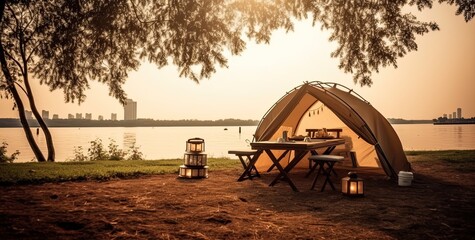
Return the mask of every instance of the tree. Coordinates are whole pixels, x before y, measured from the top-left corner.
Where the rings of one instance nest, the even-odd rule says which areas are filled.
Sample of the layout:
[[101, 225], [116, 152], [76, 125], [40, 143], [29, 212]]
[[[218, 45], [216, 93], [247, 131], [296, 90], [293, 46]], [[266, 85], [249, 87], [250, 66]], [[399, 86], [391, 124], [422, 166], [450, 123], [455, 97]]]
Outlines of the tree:
[[[222, 53], [226, 45], [234, 55], [244, 50], [244, 41], [240, 39], [241, 24], [234, 24], [237, 15], [227, 9], [227, 1], [170, 1], [124, 0], [104, 1], [100, 0], [80, 1], [38, 1], [18, 0], [1, 2], [1, 14], [0, 59], [3, 77], [1, 87], [5, 95], [14, 99], [27, 138], [38, 161], [46, 161], [33, 138], [24, 113], [25, 109], [18, 88], [27, 96], [29, 104], [47, 139], [48, 151], [48, 161], [54, 161], [54, 150], [52, 138], [46, 125], [37, 110], [30, 84], [30, 73], [43, 84], [48, 85], [51, 90], [63, 89], [66, 102], [81, 102], [85, 100], [84, 90], [88, 88], [90, 80], [95, 80], [108, 85], [112, 96], [124, 103], [126, 95], [122, 88], [129, 71], [137, 69], [141, 58], [147, 58], [161, 67], [167, 65], [169, 58], [180, 68], [181, 74], [196, 81], [200, 78], [210, 76], [216, 63], [225, 66], [226, 60]], [[270, 4], [253, 3], [260, 7], [264, 16], [276, 19], [281, 18], [285, 14], [269, 14], [269, 12], [279, 10]], [[191, 68], [201, 65], [199, 78]], [[267, 28], [256, 28], [269, 32]], [[260, 25], [253, 22], [254, 27]]]
[[121, 87], [127, 76], [127, 72], [138, 67], [139, 63], [135, 52], [143, 41], [144, 31], [134, 18], [128, 19], [132, 9], [128, 8], [128, 1], [89, 1], [85, 4], [81, 1], [10, 1], [2, 2], [1, 35], [1, 57], [3, 74], [6, 80], [5, 88], [7, 96], [13, 97], [18, 108], [21, 121], [30, 144], [38, 161], [46, 161], [31, 135], [28, 124], [24, 115], [24, 107], [16, 86], [23, 88], [32, 111], [45, 134], [48, 148], [48, 161], [54, 161], [54, 148], [51, 134], [36, 108], [34, 97], [29, 84], [31, 72], [43, 84], [48, 85], [52, 90], [60, 89], [64, 91], [66, 101], [85, 101], [83, 91], [87, 88], [89, 79], [94, 79], [109, 85], [111, 94], [123, 102], [126, 96]]
[[[46, 125], [37, 111], [34, 96], [29, 84], [31, 79], [37, 80], [55, 90], [63, 90], [66, 102], [83, 102], [86, 96], [84, 92], [89, 86], [89, 81], [98, 81], [109, 86], [109, 94], [124, 103], [126, 95], [122, 87], [130, 71], [138, 68], [141, 60], [146, 59], [160, 67], [172, 64], [177, 66], [181, 76], [186, 77], [198, 82], [203, 78], [209, 78], [216, 70], [216, 66], [227, 67], [226, 52], [236, 55], [245, 50], [245, 36], [258, 42], [268, 43], [274, 30], [283, 28], [289, 31], [293, 29], [292, 19], [313, 18], [314, 23], [320, 22], [323, 28], [333, 32], [329, 40], [338, 42], [338, 47], [331, 55], [340, 59], [340, 67], [343, 71], [353, 73], [355, 84], [372, 85], [371, 74], [388, 65], [397, 66], [397, 59], [418, 48], [414, 37], [439, 28], [436, 23], [419, 21], [414, 15], [403, 13], [402, 7], [415, 5], [421, 10], [432, 5], [434, 0], [388, 1], [362, 0], [285, 0], [270, 1], [262, 0], [195, 0], [65, 0], [47, 1], [12, 0], [0, 2], [0, 62], [2, 69], [0, 88], [3, 95], [14, 99], [25, 133], [38, 161], [46, 161], [34, 140], [24, 113], [25, 108], [21, 98], [19, 88], [26, 95], [30, 106], [47, 139], [49, 161], [54, 161], [54, 150], [52, 138]], [[466, 21], [471, 20], [475, 13], [475, 0], [438, 0], [458, 6], [457, 14], [463, 14]]]

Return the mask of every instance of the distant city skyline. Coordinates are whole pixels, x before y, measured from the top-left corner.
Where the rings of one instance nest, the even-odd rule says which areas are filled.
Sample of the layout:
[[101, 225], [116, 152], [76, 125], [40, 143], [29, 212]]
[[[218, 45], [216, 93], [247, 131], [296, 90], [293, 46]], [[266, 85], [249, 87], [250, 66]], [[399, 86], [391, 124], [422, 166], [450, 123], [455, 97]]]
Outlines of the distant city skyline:
[[464, 118], [462, 114], [462, 108], [457, 108], [454, 112], [450, 114], [444, 113], [441, 117], [449, 119], [460, 119]]
[[[134, 120], [141, 119], [137, 117], [137, 102], [130, 99], [126, 99], [126, 103], [123, 108], [124, 112], [124, 120]], [[84, 119], [82, 113], [75, 113], [75, 115], [71, 114], [68, 114], [67, 118], [62, 118], [57, 114], [53, 114], [53, 119], [80, 119], [95, 120], [92, 113], [85, 113]], [[445, 113], [437, 118], [457, 119], [461, 119], [465, 117], [462, 114], [462, 108], [458, 107], [453, 113]], [[28, 110], [25, 110], [25, 114], [27, 119], [33, 119], [34, 117], [32, 112]], [[49, 111], [45, 110], [42, 110], [42, 117], [45, 119], [49, 119]], [[117, 113], [112, 113], [110, 120], [118, 120], [117, 119]], [[98, 115], [96, 119], [99, 120], [109, 120], [104, 118], [103, 115]], [[404, 119], [407, 120], [430, 120], [431, 118], [425, 119]], [[473, 118], [475, 116], [469, 117], [467, 118]], [[146, 120], [147, 118], [141, 118]], [[252, 120], [258, 120], [257, 118]], [[167, 120], [172, 120], [171, 118]], [[391, 119], [393, 118], [388, 118]]]
[[[69, 113], [64, 117], [60, 117], [60, 115], [56, 113], [52, 114], [53, 118], [50, 118], [50, 112], [46, 110], [42, 110], [42, 118], [45, 119], [79, 119], [94, 120], [93, 114], [91, 113], [84, 113], [84, 117], [83, 118], [83, 113], [74, 113], [76, 114]], [[31, 110], [25, 110], [25, 114], [27, 119], [33, 119], [35, 118]], [[105, 119], [104, 119], [103, 115], [97, 115], [97, 120], [107, 120]], [[111, 115], [111, 120], [113, 120], [112, 118], [114, 118], [114, 114], [115, 114], [115, 120], [117, 120], [116, 117], [116, 113], [113, 113]]]

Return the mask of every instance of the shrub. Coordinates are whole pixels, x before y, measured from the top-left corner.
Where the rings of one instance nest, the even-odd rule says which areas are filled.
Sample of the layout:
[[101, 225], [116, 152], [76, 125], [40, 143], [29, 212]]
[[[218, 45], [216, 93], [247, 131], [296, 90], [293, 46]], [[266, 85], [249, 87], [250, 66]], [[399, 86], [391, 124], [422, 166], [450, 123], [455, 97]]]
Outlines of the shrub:
[[20, 152], [17, 150], [12, 154], [9, 156], [7, 156], [7, 148], [8, 144], [5, 142], [4, 141], [0, 147], [0, 163], [11, 163], [16, 159], [17, 159]]
[[74, 147], [74, 158], [70, 159], [70, 161], [85, 161], [87, 160], [87, 156], [83, 153], [83, 149], [82, 146], [78, 146], [80, 147]]
[[102, 141], [102, 140], [97, 138], [96, 140], [90, 142], [91, 144], [90, 148], [88, 148], [88, 155], [90, 160], [105, 160], [109, 159], [109, 157], [103, 146]]
[[110, 157], [107, 159], [112, 160], [124, 160], [125, 158], [126, 152], [125, 152], [121, 149], [119, 149], [117, 143], [116, 145], [115, 140], [111, 139], [110, 140], [108, 155]]
[[139, 151], [139, 147], [135, 147], [135, 141], [132, 146], [131, 146], [129, 150], [130, 156], [129, 155], [128, 160], [144, 160], [143, 157], [143, 153]]
[[85, 161], [88, 159], [92, 161], [97, 160], [144, 160], [142, 151], [141, 153], [138, 146], [137, 148], [134, 143], [127, 152], [119, 148], [114, 139], [110, 139], [110, 142], [108, 146], [108, 152], [104, 147], [101, 139], [97, 139], [90, 142], [91, 146], [88, 149], [88, 156], [85, 155], [81, 146], [77, 147], [74, 147], [74, 157], [68, 161], [76, 162]]

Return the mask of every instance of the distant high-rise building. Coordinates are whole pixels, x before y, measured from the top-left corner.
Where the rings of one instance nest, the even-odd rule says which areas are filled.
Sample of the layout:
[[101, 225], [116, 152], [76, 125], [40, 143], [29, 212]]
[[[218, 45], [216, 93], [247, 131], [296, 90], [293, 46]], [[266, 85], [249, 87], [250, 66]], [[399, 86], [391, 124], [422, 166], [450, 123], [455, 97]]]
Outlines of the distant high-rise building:
[[101, 115], [99, 115], [98, 118], [98, 120], [104, 120], [103, 116]]
[[49, 119], [49, 111], [43, 110], [42, 111], [42, 118], [45, 119]]
[[25, 110], [25, 115], [26, 119], [33, 119], [33, 115], [31, 111]]
[[116, 121], [117, 119], [117, 114], [116, 113], [112, 113], [111, 116], [111, 120]]
[[136, 102], [131, 99], [126, 99], [124, 107], [124, 120], [136, 120], [137, 118], [137, 102]]
[[461, 119], [462, 117], [462, 109], [461, 108], [457, 108], [457, 118]]
[[448, 117], [447, 114], [443, 114], [443, 117], [446, 118]]
[[53, 114], [53, 118], [54, 120], [59, 119], [59, 115], [57, 114]]
[[452, 114], [449, 114], [449, 115], [448, 119], [452, 119]]
[[82, 119], [82, 113], [76, 113], [76, 117], [74, 118], [78, 119]]
[[68, 119], [74, 119], [75, 118], [73, 114], [68, 114]]
[[92, 114], [90, 113], [86, 113], [85, 115], [85, 119], [90, 120], [92, 120]]
[[456, 112], [453, 112], [452, 117], [453, 115], [453, 119], [457, 118]]

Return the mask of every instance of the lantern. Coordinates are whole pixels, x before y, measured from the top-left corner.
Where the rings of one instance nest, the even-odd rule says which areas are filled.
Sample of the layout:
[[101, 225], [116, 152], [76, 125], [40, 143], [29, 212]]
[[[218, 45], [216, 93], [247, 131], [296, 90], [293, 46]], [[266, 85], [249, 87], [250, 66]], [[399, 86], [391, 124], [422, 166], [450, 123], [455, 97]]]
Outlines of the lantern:
[[364, 184], [363, 179], [359, 178], [358, 177], [356, 173], [357, 172], [349, 172], [347, 177], [342, 178], [341, 182], [341, 186], [342, 192], [344, 195], [351, 196], [364, 196]]
[[185, 153], [184, 158], [184, 165], [189, 166], [206, 166], [207, 164], [207, 154], [199, 153]]
[[186, 141], [186, 152], [184, 156], [184, 165], [179, 166], [179, 177], [184, 178], [207, 178], [208, 176], [207, 155], [208, 154], [203, 153], [204, 149], [204, 140], [200, 138], [193, 138]]
[[181, 165], [179, 169], [179, 176], [183, 178], [207, 178], [208, 176], [208, 166], [200, 167], [191, 167], [183, 165]]
[[186, 148], [186, 152], [203, 152], [205, 147], [204, 144], [204, 139], [198, 138], [193, 138], [188, 140], [187, 141]]

